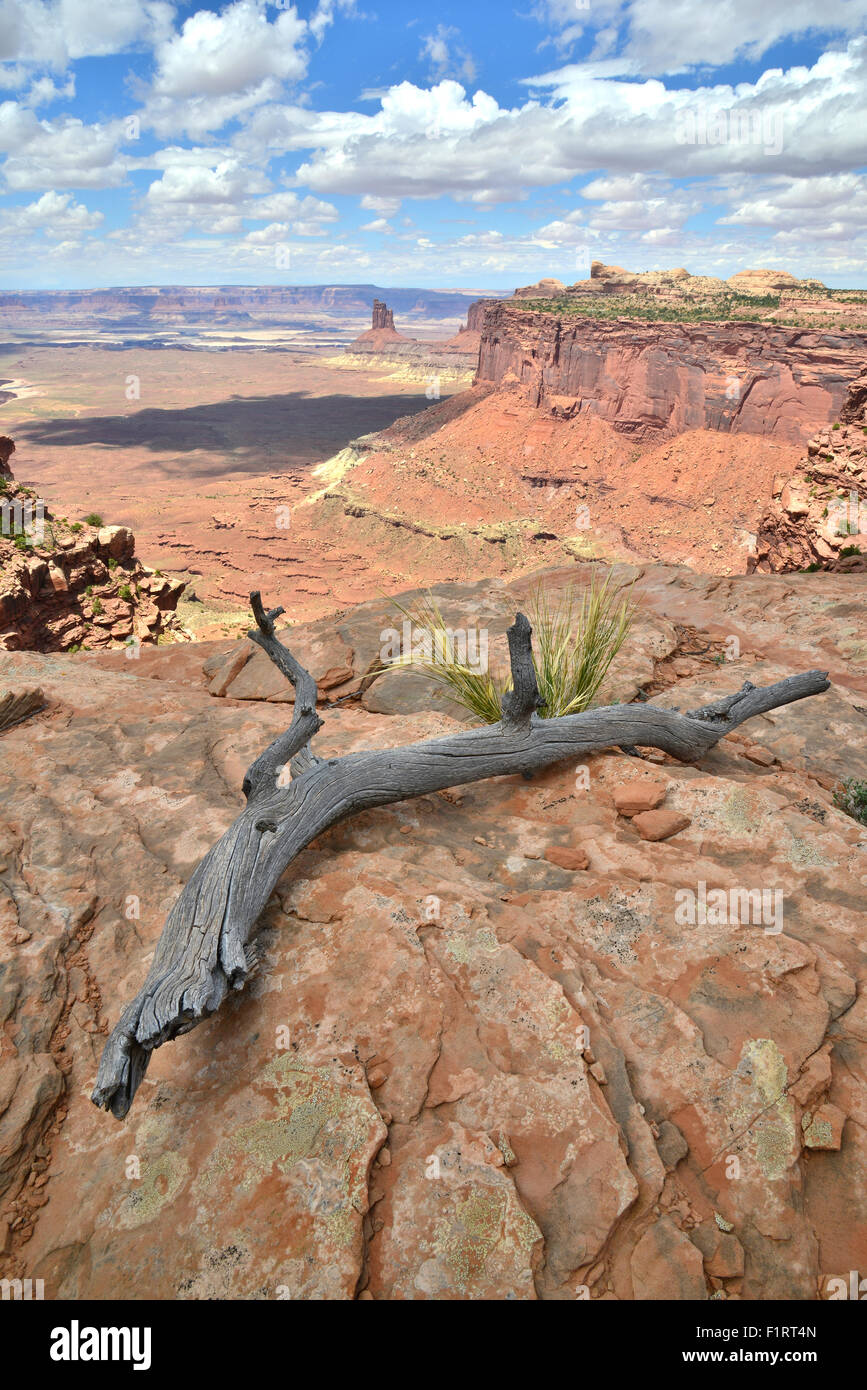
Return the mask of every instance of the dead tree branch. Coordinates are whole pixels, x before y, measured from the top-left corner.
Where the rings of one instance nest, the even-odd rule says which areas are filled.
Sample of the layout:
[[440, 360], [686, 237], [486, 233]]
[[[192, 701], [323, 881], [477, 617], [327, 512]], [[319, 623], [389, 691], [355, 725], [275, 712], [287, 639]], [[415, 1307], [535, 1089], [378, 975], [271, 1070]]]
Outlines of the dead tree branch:
[[501, 722], [397, 749], [355, 753], [326, 761], [314, 755], [308, 743], [322, 725], [316, 711], [316, 683], [275, 635], [274, 622], [284, 609], [265, 611], [257, 592], [250, 601], [258, 627], [249, 634], [293, 684], [297, 695], [291, 725], [250, 765], [242, 786], [248, 802], [232, 825], [199, 863], [168, 916], [142, 990], [124, 1009], [105, 1046], [92, 1099], [120, 1119], [127, 1115], [154, 1049], [194, 1027], [218, 1009], [230, 991], [242, 989], [253, 965], [252, 940], [258, 919], [280, 877], [298, 854], [326, 829], [361, 811], [495, 776], [531, 774], [557, 762], [608, 748], [637, 745], [656, 747], [686, 763], [698, 760], [728, 732], [756, 715], [829, 689], [826, 671], [809, 671], [761, 689], [746, 683], [738, 693], [686, 714], [647, 704], [615, 705], [549, 720], [538, 717], [539, 696], [532, 664], [530, 623], [520, 612], [508, 633], [513, 689], [504, 699]]

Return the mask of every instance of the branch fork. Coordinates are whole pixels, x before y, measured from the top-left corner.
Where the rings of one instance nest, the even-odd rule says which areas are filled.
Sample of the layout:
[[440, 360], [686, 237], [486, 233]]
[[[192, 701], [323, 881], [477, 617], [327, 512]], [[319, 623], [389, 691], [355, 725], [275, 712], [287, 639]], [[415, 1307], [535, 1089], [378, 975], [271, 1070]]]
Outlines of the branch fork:
[[275, 622], [284, 608], [265, 609], [258, 591], [250, 600], [256, 627], [248, 634], [296, 688], [291, 724], [248, 768], [241, 786], [247, 801], [234, 823], [200, 861], [169, 914], [142, 989], [123, 1010], [104, 1047], [92, 1101], [121, 1119], [128, 1113], [154, 1049], [197, 1026], [217, 1010], [231, 991], [242, 989], [255, 964], [253, 940], [259, 918], [277, 882], [297, 855], [326, 829], [360, 811], [495, 776], [534, 773], [565, 759], [613, 747], [652, 746], [688, 763], [698, 760], [732, 729], [758, 714], [829, 689], [826, 671], [810, 671], [760, 689], [748, 682], [735, 694], [687, 713], [646, 704], [610, 706], [545, 720], [537, 714], [540, 700], [532, 658], [530, 623], [521, 612], [508, 632], [513, 688], [504, 698], [501, 722], [393, 750], [360, 752], [324, 761], [308, 745], [323, 724], [316, 711], [317, 683], [275, 635]]

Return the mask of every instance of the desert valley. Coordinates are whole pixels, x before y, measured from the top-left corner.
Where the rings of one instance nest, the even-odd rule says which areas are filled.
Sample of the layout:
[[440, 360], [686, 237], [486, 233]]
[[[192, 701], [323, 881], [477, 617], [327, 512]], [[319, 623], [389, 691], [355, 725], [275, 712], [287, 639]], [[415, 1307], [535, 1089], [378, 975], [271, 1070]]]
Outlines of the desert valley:
[[[60, 1298], [258, 1298], [285, 1284], [293, 1298], [818, 1299], [834, 1296], [836, 1271], [864, 1266], [867, 828], [841, 802], [841, 787], [867, 775], [867, 632], [863, 599], [867, 533], [857, 501], [867, 490], [867, 297], [760, 274], [726, 285], [680, 274], [639, 277], [599, 264], [573, 288], [547, 280], [505, 298], [418, 294], [403, 318], [382, 300], [331, 307], [274, 308], [264, 291], [205, 301], [201, 322], [182, 297], [128, 311], [122, 295], [40, 296], [38, 335], [27, 325], [27, 296], [5, 297], [5, 499], [45, 501], [42, 539], [0, 539], [3, 684], [14, 698], [3, 737], [2, 995], [7, 1088], [0, 1120], [4, 1273], [41, 1280]], [[830, 692], [765, 714], [691, 764], [648, 743], [636, 759], [611, 746], [523, 781], [514, 776], [364, 812], [311, 842], [267, 900], [252, 988], [216, 1020], [156, 1054], [128, 1127], [111, 1127], [88, 1097], [119, 1003], [135, 992], [177, 890], [234, 816], [245, 762], [285, 725], [293, 686], [246, 637], [252, 588], [287, 607], [287, 642], [318, 684], [321, 756], [396, 747], [474, 724], [423, 672], [382, 669], [382, 639], [403, 606], [431, 591], [451, 630], [484, 630], [503, 665], [506, 627], [541, 582], [554, 600], [599, 575], [635, 600], [636, 620], [597, 700], [680, 709], [812, 669], [830, 674]], [[786, 929], [704, 917], [685, 930], [673, 906], [684, 884], [734, 882], [781, 896]]]

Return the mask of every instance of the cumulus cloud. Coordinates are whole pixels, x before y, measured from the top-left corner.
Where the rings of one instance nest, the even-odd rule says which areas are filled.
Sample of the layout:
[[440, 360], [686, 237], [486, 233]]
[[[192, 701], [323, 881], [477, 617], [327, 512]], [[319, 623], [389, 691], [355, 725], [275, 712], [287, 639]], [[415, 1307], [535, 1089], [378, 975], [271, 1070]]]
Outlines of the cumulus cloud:
[[619, 53], [634, 72], [660, 75], [685, 71], [707, 65], [720, 66], [741, 58], [756, 62], [781, 41], [820, 33], [846, 38], [863, 33], [867, 19], [867, 0], [828, 0], [818, 9], [814, 0], [765, 0], [761, 5], [752, 0], [719, 0], [711, 5], [702, 5], [698, 15], [693, 0], [593, 0], [580, 8], [574, 0], [538, 0], [532, 14], [548, 28], [558, 47], [567, 47], [590, 31], [595, 39], [594, 57], [605, 57], [617, 44]]
[[61, 240], [75, 233], [81, 234], [99, 226], [103, 220], [103, 214], [99, 211], [90, 211], [85, 205], [75, 202], [71, 194], [60, 194], [53, 190], [46, 192], [37, 200], [27, 205], [6, 209], [0, 215], [0, 228], [4, 237], [19, 237], [34, 233], [40, 233]]
[[156, 70], [151, 86], [141, 91], [144, 122], [163, 138], [184, 134], [198, 140], [284, 96], [286, 85], [300, 80], [306, 74], [308, 25], [290, 4], [270, 20], [263, 0], [237, 0], [219, 12], [200, 10], [186, 20], [180, 29], [157, 44], [155, 52]]
[[[522, 23], [544, 43], [547, 57], [528, 63], [518, 97], [473, 89], [475, 69], [457, 28], [423, 17], [410, 36], [408, 53], [428, 66], [428, 81], [399, 81], [366, 95], [373, 104], [356, 111], [357, 96], [315, 110], [316, 84], [305, 87], [311, 57], [341, 19], [360, 15], [355, 0], [307, 0], [304, 18], [289, 1], [231, 0], [210, 10], [158, 0], [115, 0], [101, 11], [92, 0], [0, 0], [0, 88], [16, 99], [0, 102], [0, 146], [6, 190], [67, 200], [52, 206], [58, 220], [92, 215], [72, 201], [71, 190], [130, 186], [130, 224], [100, 241], [139, 259], [171, 246], [180, 268], [218, 244], [230, 264], [251, 265], [293, 239], [293, 264], [324, 275], [329, 265], [360, 269], [373, 244], [360, 233], [389, 234], [389, 275], [411, 274], [414, 255], [448, 279], [514, 272], [517, 284], [553, 260], [564, 278], [589, 248], [601, 259], [715, 263], [755, 259], [758, 246], [796, 266], [813, 256], [845, 266], [864, 256], [864, 167], [867, 162], [867, 39], [857, 36], [867, 16], [867, 0], [827, 0], [818, 21], [835, 42], [808, 64], [770, 69], [734, 85], [714, 81], [713, 68], [737, 58], [755, 62], [784, 37], [811, 36], [813, 52], [817, 16], [812, 0], [722, 0], [712, 8], [684, 0], [539, 0]], [[76, 93], [70, 65], [77, 58], [152, 50], [153, 63], [130, 74], [141, 124], [163, 147], [130, 138], [126, 115], [91, 123], [65, 114]], [[403, 200], [455, 199], [466, 205], [464, 235], [418, 212], [419, 226], [395, 221]], [[340, 230], [336, 196], [349, 194], [369, 216], [360, 228]], [[77, 246], [97, 228], [71, 225], [58, 245]], [[128, 178], [144, 169], [157, 174], [143, 193]], [[501, 207], [521, 201], [519, 233]], [[675, 74], [697, 71], [687, 88]], [[549, 190], [536, 216], [536, 190]], [[578, 37], [585, 57], [573, 61]]]
[[56, 121], [40, 121], [31, 110], [16, 102], [0, 102], [0, 152], [10, 153], [1, 170], [9, 190], [26, 191], [47, 188], [106, 188], [120, 186], [126, 179], [126, 162], [119, 151], [123, 135], [122, 121], [89, 125], [76, 118], [66, 117]]
[[319, 0], [316, 9], [308, 21], [308, 26], [311, 34], [318, 44], [322, 43], [326, 32], [334, 23], [338, 12], [348, 16], [356, 13], [356, 0]]
[[235, 159], [225, 159], [212, 168], [197, 164], [171, 164], [161, 177], [150, 184], [146, 194], [147, 203], [156, 206], [171, 204], [228, 204], [235, 205], [250, 194], [263, 191], [267, 185], [261, 173], [248, 168]]
[[149, 46], [160, 41], [170, 32], [175, 11], [173, 5], [160, 0], [111, 0], [111, 4], [97, 5], [91, 0], [0, 0], [0, 61], [16, 60], [62, 70], [73, 60], [122, 52], [136, 46]]
[[301, 77], [306, 70], [306, 56], [301, 46], [307, 27], [293, 6], [284, 10], [272, 21], [267, 20], [264, 6], [253, 0], [238, 0], [218, 14], [206, 9], [199, 11], [184, 22], [181, 30], [160, 44], [156, 49], [157, 71], [153, 84], [155, 95], [179, 98], [200, 96], [219, 97], [254, 89], [269, 78], [283, 81]]
[[591, 65], [570, 65], [533, 79], [528, 85], [547, 93], [516, 107], [501, 108], [493, 97], [478, 91], [470, 99], [462, 85], [448, 79], [427, 89], [405, 81], [390, 89], [374, 114], [350, 113], [344, 123], [335, 112], [307, 113], [272, 109], [262, 114], [272, 149], [314, 146], [314, 153], [298, 168], [297, 179], [317, 191], [384, 198], [453, 196], [483, 204], [520, 199], [527, 189], [561, 183], [603, 167], [611, 178], [658, 171], [669, 178], [717, 176], [739, 172], [767, 176], [770, 170], [796, 178], [867, 163], [867, 39], [823, 54], [812, 66], [768, 71], [753, 83], [670, 89], [659, 80], [623, 81]]

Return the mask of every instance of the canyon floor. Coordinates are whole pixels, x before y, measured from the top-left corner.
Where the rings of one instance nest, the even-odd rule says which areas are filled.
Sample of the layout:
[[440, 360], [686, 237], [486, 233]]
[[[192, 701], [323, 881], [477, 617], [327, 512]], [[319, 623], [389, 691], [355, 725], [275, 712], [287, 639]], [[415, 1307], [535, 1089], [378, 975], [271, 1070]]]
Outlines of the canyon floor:
[[[103, 347], [23, 348], [0, 358], [0, 375], [13, 380], [18, 397], [2, 406], [0, 427], [16, 440], [16, 476], [33, 487], [55, 513], [73, 520], [95, 512], [108, 523], [134, 529], [139, 555], [150, 565], [190, 580], [201, 603], [185, 605], [185, 623], [196, 633], [212, 634], [236, 628], [250, 588], [299, 592], [302, 617], [320, 602], [333, 608], [331, 574], [342, 570], [339, 603], [368, 596], [353, 584], [353, 555], [330, 552], [323, 536], [297, 536], [281, 508], [290, 508], [317, 488], [311, 470], [355, 439], [429, 406], [424, 374], [380, 366], [347, 368], [307, 352], [261, 351], [107, 350]], [[443, 396], [458, 388], [454, 382], [442, 381]]]
[[743, 573], [760, 516], [777, 478], [791, 474], [803, 450], [791, 442], [697, 429], [654, 441], [632, 439], [590, 413], [564, 419], [513, 391], [474, 387], [467, 369], [431, 373], [423, 363], [345, 360], [331, 351], [185, 351], [180, 349], [23, 347], [0, 358], [0, 369], [19, 394], [0, 408], [2, 430], [16, 439], [15, 476], [37, 490], [56, 514], [72, 520], [96, 512], [106, 523], [131, 527], [144, 563], [188, 580], [198, 602], [183, 602], [180, 611], [186, 630], [199, 638], [231, 633], [246, 624], [246, 599], [253, 587], [281, 598], [299, 622], [342, 610], [378, 592], [394, 593], [408, 585], [522, 573], [577, 557], [686, 563], [705, 573]]

